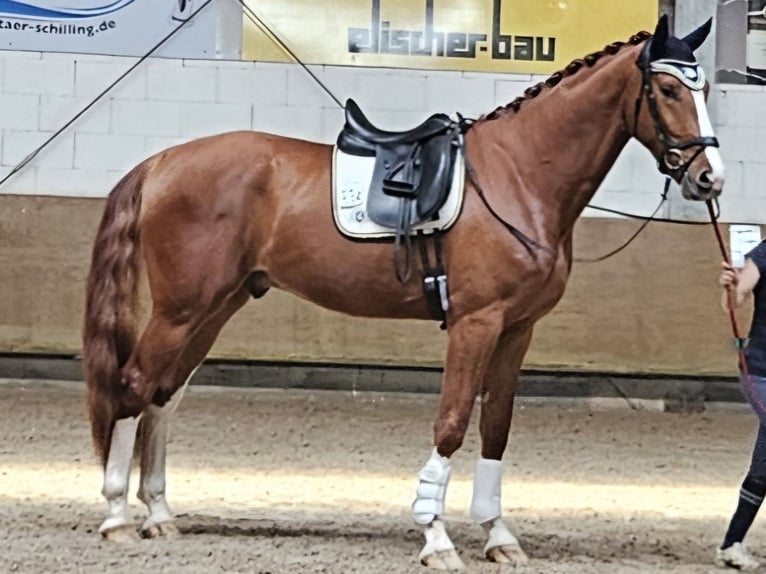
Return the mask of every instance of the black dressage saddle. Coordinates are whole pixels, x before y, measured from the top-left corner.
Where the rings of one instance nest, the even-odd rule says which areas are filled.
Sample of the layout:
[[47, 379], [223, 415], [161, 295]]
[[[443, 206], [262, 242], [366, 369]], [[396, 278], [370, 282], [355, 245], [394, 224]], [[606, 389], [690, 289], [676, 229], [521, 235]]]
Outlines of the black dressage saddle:
[[337, 147], [345, 153], [376, 158], [366, 206], [368, 217], [380, 225], [396, 230], [397, 237], [409, 235], [412, 226], [435, 217], [445, 202], [450, 190], [456, 156], [462, 143], [460, 125], [444, 114], [435, 114], [413, 129], [397, 132], [383, 130], [373, 125], [364, 115], [359, 107], [351, 98], [346, 101], [345, 124], [337, 140]]

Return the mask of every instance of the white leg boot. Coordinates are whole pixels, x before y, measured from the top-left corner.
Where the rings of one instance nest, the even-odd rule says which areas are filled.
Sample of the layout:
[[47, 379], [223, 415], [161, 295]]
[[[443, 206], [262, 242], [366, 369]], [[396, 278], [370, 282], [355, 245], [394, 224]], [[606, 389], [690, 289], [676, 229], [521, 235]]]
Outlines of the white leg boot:
[[510, 563], [517, 567], [527, 564], [528, 559], [515, 536], [511, 533], [502, 520], [501, 499], [502, 473], [502, 461], [481, 458], [477, 461], [475, 470], [473, 494], [470, 511], [471, 518], [483, 528], [487, 535], [487, 542], [484, 548], [485, 557], [494, 562]]
[[440, 456], [435, 447], [429, 459], [421, 469], [419, 473], [419, 480], [415, 500], [412, 505], [413, 518], [416, 523], [423, 526], [426, 542], [424, 547], [418, 555], [419, 560], [423, 565], [440, 570], [464, 570], [464, 565], [446, 531], [445, 525], [440, 518], [444, 514], [446, 491], [451, 472], [451, 465], [449, 459]]

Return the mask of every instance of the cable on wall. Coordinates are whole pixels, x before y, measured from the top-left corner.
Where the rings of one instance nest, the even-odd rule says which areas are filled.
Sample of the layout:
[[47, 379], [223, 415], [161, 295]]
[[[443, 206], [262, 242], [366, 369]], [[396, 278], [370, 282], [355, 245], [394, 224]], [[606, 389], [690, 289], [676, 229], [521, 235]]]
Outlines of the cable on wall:
[[44, 142], [22, 160], [4, 177], [0, 181], [0, 188], [13, 176], [22, 170], [44, 149], [65, 131], [97, 103], [110, 91], [119, 84], [132, 72], [152, 55], [178, 32], [182, 28], [191, 21], [203, 10], [215, 0], [206, 0], [201, 6], [156, 44], [145, 54], [116, 79], [92, 100], [87, 105], [55, 132]]

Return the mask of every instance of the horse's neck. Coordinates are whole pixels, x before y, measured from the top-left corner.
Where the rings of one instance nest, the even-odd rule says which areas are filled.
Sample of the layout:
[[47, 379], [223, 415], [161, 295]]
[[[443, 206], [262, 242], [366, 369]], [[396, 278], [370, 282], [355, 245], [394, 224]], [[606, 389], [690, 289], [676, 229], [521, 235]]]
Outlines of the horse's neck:
[[483, 136], [479, 145], [510, 155], [505, 161], [493, 161], [490, 169], [498, 173], [492, 180], [494, 198], [504, 204], [503, 212], [517, 214], [514, 219], [524, 218], [522, 227], [528, 229], [533, 236], [553, 247], [570, 234], [576, 220], [596, 191], [629, 139], [624, 112], [626, 101], [635, 99], [630, 73], [626, 72], [634, 57], [630, 49], [611, 57], [606, 56], [591, 69], [585, 68], [561, 81], [557, 87], [545, 91], [536, 98], [523, 102], [519, 112], [505, 114], [499, 118], [485, 123], [487, 141]]

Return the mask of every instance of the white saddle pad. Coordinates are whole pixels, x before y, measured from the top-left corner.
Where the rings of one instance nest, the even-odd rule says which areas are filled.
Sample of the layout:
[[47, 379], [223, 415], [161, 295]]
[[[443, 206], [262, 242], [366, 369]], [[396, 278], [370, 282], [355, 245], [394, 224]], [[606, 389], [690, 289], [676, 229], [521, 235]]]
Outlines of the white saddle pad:
[[[394, 236], [396, 230], [379, 225], [369, 218], [366, 211], [367, 198], [375, 162], [375, 157], [361, 157], [344, 153], [335, 146], [333, 155], [332, 178], [332, 202], [334, 219], [337, 227], [345, 235], [356, 238], [376, 238]], [[445, 230], [452, 226], [457, 219], [462, 205], [464, 190], [464, 164], [462, 155], [457, 153], [451, 187], [447, 200], [438, 213], [438, 218], [413, 226], [412, 231]]]

